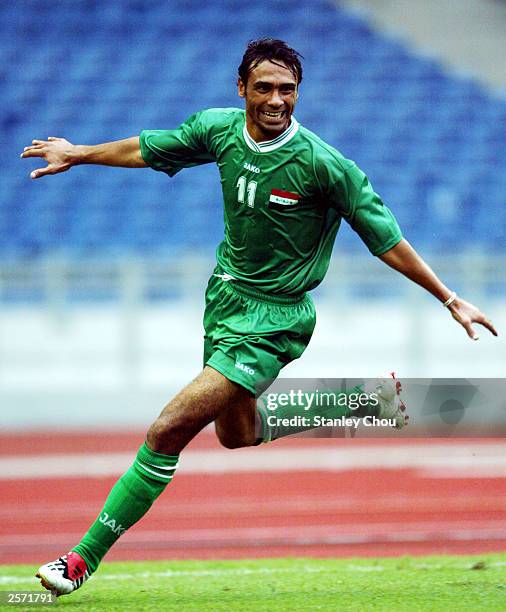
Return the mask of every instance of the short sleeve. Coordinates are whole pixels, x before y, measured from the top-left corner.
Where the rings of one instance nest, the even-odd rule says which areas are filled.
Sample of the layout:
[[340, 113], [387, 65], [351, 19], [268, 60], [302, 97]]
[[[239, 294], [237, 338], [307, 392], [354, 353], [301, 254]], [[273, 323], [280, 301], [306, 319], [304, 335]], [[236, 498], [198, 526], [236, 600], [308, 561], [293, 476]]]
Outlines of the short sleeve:
[[342, 216], [357, 233], [373, 255], [381, 255], [395, 246], [402, 238], [401, 230], [394, 216], [387, 206], [385, 206], [380, 197], [373, 189], [367, 177], [355, 164], [351, 162], [347, 168], [339, 171], [328, 186], [327, 196], [330, 200], [330, 205], [337, 209]]
[[140, 135], [140, 146], [143, 159], [152, 168], [166, 173], [171, 177], [182, 169], [213, 162], [215, 158], [210, 150], [206, 130], [206, 123], [203, 119], [203, 111], [192, 116], [175, 130], [143, 130]]

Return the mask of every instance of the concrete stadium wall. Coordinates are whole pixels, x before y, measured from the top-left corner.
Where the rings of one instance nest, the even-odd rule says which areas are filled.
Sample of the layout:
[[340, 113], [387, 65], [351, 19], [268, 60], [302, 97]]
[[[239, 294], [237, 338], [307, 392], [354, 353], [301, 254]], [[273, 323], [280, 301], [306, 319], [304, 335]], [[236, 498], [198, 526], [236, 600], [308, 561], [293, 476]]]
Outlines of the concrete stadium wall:
[[[106, 427], [124, 429], [148, 424], [170, 398], [201, 369], [202, 308], [196, 302], [169, 302], [158, 306], [144, 306], [135, 314], [117, 305], [75, 307], [56, 319], [49, 310], [40, 307], [4, 308], [0, 310], [0, 430], [39, 429], [98, 429]], [[284, 377], [358, 378], [373, 377], [392, 370], [405, 377], [504, 377], [506, 346], [503, 336], [494, 338], [483, 331], [479, 342], [472, 342], [439, 304], [418, 295], [414, 301], [360, 301], [346, 304], [317, 298], [318, 322], [314, 337], [304, 356], [284, 369]], [[506, 302], [497, 300], [486, 304], [487, 312], [500, 330], [506, 329]]]
[[421, 53], [438, 57], [454, 72], [466, 73], [473, 76], [506, 97], [506, 3], [493, 0], [425, 0], [421, 2], [411, 2], [407, 0], [336, 0], [336, 4], [357, 11], [371, 21], [375, 28], [382, 30], [391, 35], [405, 39]]

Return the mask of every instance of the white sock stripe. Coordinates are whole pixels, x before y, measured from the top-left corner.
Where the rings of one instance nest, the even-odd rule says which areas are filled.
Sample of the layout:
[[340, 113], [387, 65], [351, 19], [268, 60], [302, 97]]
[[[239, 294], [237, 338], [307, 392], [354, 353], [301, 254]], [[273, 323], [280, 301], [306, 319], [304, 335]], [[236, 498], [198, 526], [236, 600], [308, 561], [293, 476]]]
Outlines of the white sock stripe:
[[152, 463], [139, 460], [142, 464], [148, 465], [154, 468], [162, 470], [175, 470], [178, 466], [178, 462], [173, 466], [161, 466]]
[[169, 483], [172, 478], [173, 478], [173, 474], [167, 475], [169, 474], [162, 474], [156, 471], [152, 470], [142, 463], [142, 462], [138, 461], [138, 465], [144, 470], [149, 473], [155, 475], [160, 478], [167, 480]]

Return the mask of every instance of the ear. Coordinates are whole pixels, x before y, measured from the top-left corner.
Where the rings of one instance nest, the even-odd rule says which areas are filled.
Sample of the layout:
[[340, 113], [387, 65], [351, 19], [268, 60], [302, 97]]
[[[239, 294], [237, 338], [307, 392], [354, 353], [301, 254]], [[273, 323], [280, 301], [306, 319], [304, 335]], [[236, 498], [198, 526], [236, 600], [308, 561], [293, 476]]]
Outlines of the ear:
[[238, 88], [238, 93], [239, 97], [244, 98], [246, 97], [246, 86], [243, 82], [241, 78], [238, 78], [237, 84]]

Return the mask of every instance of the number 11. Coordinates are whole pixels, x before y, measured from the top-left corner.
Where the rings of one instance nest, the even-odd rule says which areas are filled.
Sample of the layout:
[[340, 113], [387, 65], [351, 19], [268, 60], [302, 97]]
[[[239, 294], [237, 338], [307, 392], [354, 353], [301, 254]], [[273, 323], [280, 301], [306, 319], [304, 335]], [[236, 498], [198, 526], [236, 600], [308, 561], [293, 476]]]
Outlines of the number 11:
[[238, 194], [238, 202], [243, 203], [245, 202], [245, 196], [247, 193], [247, 205], [252, 208], [254, 208], [255, 196], [256, 195], [257, 183], [256, 181], [251, 181], [247, 182], [246, 176], [240, 176], [237, 182]]

